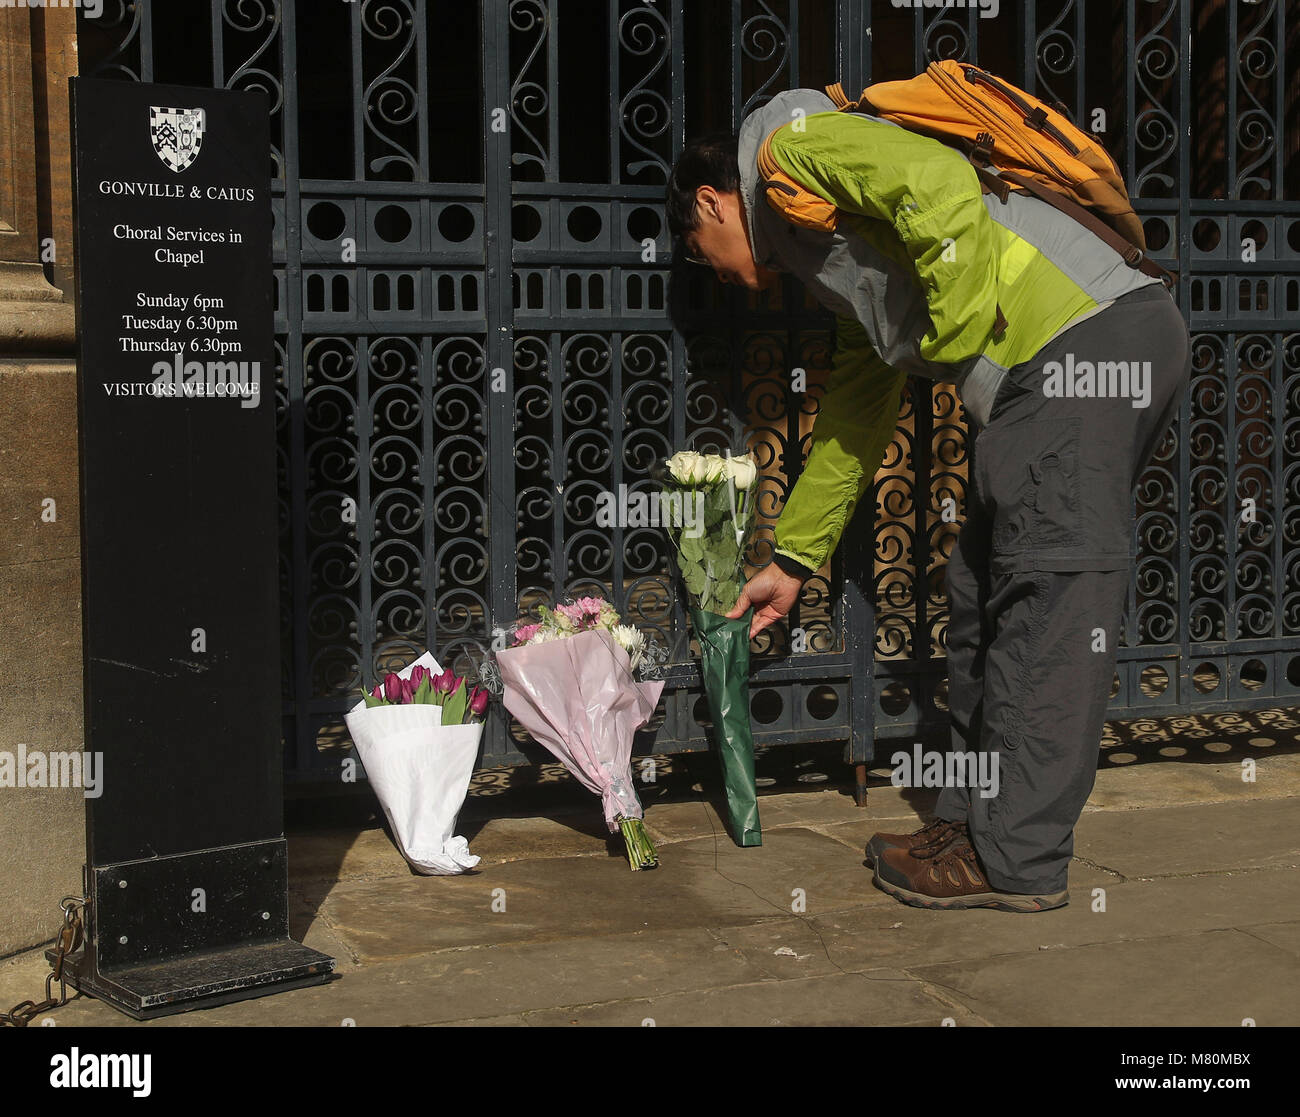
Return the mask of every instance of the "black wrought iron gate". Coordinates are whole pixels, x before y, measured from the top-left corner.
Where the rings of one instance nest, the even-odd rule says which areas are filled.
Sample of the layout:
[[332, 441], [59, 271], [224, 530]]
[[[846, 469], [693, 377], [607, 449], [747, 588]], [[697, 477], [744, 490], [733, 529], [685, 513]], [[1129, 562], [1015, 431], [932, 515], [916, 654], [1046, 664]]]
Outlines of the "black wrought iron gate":
[[[740, 296], [671, 265], [661, 206], [666, 171], [688, 133], [731, 127], [780, 88], [908, 77], [936, 57], [968, 58], [1066, 106], [1078, 123], [1098, 130], [1120, 162], [1157, 257], [1181, 273], [1177, 294], [1196, 341], [1193, 391], [1138, 489], [1137, 550], [1113, 710], [1157, 713], [1286, 704], [1300, 688], [1300, 207], [1295, 203], [1300, 96], [1285, 63], [1300, 51], [1300, 16], [1282, 0], [1041, 0], [934, 7], [890, 2], [779, 0], [316, 0], [106, 0], [101, 17], [77, 17], [83, 74], [266, 90], [271, 99], [275, 210], [286, 767], [291, 778], [333, 778], [348, 746], [341, 719], [362, 681], [426, 648], [471, 675], [498, 630], [535, 604], [569, 591], [602, 593], [674, 650], [662, 717], [646, 733], [645, 751], [703, 748], [706, 717], [659, 529], [596, 525], [596, 495], [646, 487], [651, 463], [679, 447], [750, 443], [762, 462], [766, 526], [752, 558], [767, 561], [771, 527], [802, 460], [817, 398], [791, 393], [791, 369], [819, 384], [833, 345], [828, 318], [793, 285], [772, 298]], [[759, 742], [846, 739], [848, 760], [869, 759], [874, 738], [921, 734], [944, 722], [942, 569], [960, 526], [940, 513], [947, 496], [962, 505], [968, 455], [959, 404], [949, 388], [912, 384], [892, 453], [877, 479], [878, 522], [865, 502], [831, 567], [809, 583], [797, 613], [758, 642], [752, 709]], [[496, 716], [485, 738], [484, 766], [525, 760], [529, 748]]]

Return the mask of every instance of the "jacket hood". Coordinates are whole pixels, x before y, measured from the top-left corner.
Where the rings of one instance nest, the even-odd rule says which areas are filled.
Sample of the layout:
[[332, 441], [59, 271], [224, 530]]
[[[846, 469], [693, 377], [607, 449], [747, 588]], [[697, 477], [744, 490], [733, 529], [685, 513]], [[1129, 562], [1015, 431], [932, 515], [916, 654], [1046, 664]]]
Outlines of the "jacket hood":
[[742, 123], [738, 139], [738, 160], [741, 183], [741, 191], [751, 248], [756, 262], [764, 265], [773, 251], [770, 239], [756, 220], [759, 180], [756, 164], [757, 152], [764, 139], [772, 130], [794, 119], [798, 109], [805, 115], [835, 111], [836, 105], [822, 92], [811, 89], [793, 89], [778, 93], [770, 100], [747, 115]]

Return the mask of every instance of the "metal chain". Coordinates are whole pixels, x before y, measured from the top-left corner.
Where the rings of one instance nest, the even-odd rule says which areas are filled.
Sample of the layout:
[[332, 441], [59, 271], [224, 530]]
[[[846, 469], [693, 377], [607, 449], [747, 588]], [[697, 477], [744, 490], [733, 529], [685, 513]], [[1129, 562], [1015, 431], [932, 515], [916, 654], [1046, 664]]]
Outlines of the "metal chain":
[[[60, 905], [64, 914], [64, 923], [54, 943], [55, 957], [45, 984], [45, 999], [38, 1003], [28, 1000], [21, 1002], [7, 1013], [0, 1013], [0, 1026], [26, 1027], [36, 1015], [61, 1006], [68, 1000], [66, 980], [63, 974], [63, 967], [66, 956], [76, 951], [83, 942], [83, 924], [81, 912], [85, 902], [81, 897], [64, 897]], [[55, 981], [59, 982], [60, 991], [57, 998], [52, 995], [52, 986]]]

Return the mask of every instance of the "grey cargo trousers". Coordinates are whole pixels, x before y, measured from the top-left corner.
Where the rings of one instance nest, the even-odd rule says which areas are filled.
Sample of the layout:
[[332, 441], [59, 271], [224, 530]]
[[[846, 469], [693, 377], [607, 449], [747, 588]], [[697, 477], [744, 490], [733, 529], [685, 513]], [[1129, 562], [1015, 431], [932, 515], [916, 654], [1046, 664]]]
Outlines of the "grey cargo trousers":
[[[938, 817], [965, 821], [990, 884], [1000, 891], [1047, 893], [1065, 890], [1075, 824], [1093, 787], [1130, 573], [1134, 517], [1132, 489], [1177, 412], [1191, 375], [1190, 338], [1181, 314], [1163, 286], [1151, 285], [1129, 292], [1010, 370], [974, 443], [966, 518], [946, 574], [950, 610], [947, 650], [952, 747], [955, 751], [996, 753], [998, 793], [986, 798], [977, 787], [946, 787], [937, 802]], [[1060, 395], [1067, 383], [1087, 392], [1087, 380], [1074, 380], [1092, 366], [1092, 394]], [[1138, 407], [1144, 370], [1150, 399]]]

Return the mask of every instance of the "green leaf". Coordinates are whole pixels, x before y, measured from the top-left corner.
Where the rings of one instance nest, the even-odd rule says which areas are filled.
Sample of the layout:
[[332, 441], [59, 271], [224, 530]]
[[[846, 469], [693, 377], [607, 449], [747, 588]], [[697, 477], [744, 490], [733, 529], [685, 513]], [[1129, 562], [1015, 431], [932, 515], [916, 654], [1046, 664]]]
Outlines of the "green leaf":
[[707, 581], [703, 568], [697, 565], [683, 569], [683, 579], [687, 589], [692, 594], [697, 595], [704, 591]]
[[717, 583], [714, 588], [713, 597], [717, 607], [716, 611], [722, 613], [729, 612], [739, 598], [740, 584], [732, 580], [725, 580]]
[[719, 567], [730, 569], [735, 568], [740, 552], [733, 530], [727, 529], [721, 533], [713, 543], [711, 550], [716, 562]]
[[432, 704], [432, 687], [430, 676], [425, 675], [420, 685], [416, 690], [413, 696], [413, 703], [424, 704]]
[[729, 521], [733, 519], [736, 508], [734, 493], [734, 485], [728, 481], [717, 485], [706, 493], [705, 506], [705, 519], [711, 524], [715, 524], [725, 520]]
[[694, 536], [683, 533], [680, 542], [680, 546], [682, 557], [689, 560], [697, 561], [703, 558], [705, 553], [705, 540], [703, 536]]
[[467, 688], [463, 680], [454, 692], [448, 695], [443, 705], [442, 720], [442, 725], [458, 725], [464, 721], [464, 715], [467, 704]]
[[370, 692], [363, 692], [366, 708], [371, 708], [384, 705], [386, 704], [384, 699], [374, 697]]

